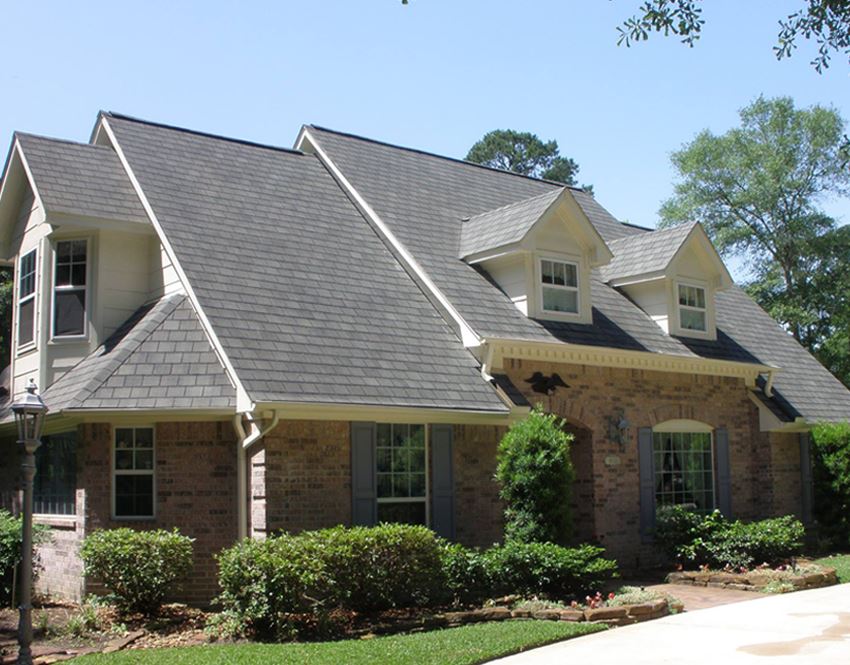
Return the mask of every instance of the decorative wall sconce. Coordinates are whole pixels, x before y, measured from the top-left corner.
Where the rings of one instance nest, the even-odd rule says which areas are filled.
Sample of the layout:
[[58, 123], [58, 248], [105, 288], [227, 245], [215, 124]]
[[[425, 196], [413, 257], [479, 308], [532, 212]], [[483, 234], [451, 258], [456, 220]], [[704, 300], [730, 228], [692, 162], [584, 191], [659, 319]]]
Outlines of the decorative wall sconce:
[[623, 451], [628, 441], [628, 431], [630, 424], [621, 409], [619, 412], [612, 416], [607, 416], [608, 430], [608, 439], [613, 442], [618, 444]]

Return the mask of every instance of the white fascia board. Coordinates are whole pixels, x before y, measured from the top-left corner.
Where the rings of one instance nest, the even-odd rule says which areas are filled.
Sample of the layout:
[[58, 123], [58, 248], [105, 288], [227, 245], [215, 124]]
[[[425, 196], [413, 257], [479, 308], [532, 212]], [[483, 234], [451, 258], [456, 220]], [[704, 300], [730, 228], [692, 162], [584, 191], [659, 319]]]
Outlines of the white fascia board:
[[384, 241], [411, 277], [438, 305], [452, 320], [459, 331], [461, 340], [465, 347], [478, 347], [482, 342], [481, 338], [465, 320], [445, 295], [437, 286], [424, 269], [390, 229], [366, 200], [354, 187], [310, 133], [306, 126], [301, 129], [296, 144], [296, 149], [301, 149], [304, 141], [308, 141], [316, 154], [334, 178], [349, 196], [366, 219]]
[[613, 287], [621, 287], [660, 280], [668, 277], [666, 271], [655, 271], [627, 277], [610, 279], [606, 282]]
[[468, 264], [473, 265], [502, 257], [506, 255], [528, 250], [522, 246], [522, 242], [518, 241], [470, 254], [461, 258]]
[[[14, 148], [19, 158], [32, 190], [36, 201], [38, 205], [46, 214], [47, 208], [46, 208], [36, 185], [36, 182], [27, 161], [23, 150], [17, 138], [16, 137]], [[0, 191], [0, 196], [2, 196], [2, 191]]]
[[248, 393], [237, 374], [200, 303], [188, 278], [184, 271], [170, 242], [158, 220], [115, 135], [109, 124], [108, 119], [104, 115], [101, 119], [101, 124], [120, 160], [131, 183], [139, 198], [141, 203], [158, 235], [159, 239], [183, 286], [221, 363], [225, 368], [231, 381], [236, 389], [237, 412], [247, 412], [253, 410], [253, 404]]

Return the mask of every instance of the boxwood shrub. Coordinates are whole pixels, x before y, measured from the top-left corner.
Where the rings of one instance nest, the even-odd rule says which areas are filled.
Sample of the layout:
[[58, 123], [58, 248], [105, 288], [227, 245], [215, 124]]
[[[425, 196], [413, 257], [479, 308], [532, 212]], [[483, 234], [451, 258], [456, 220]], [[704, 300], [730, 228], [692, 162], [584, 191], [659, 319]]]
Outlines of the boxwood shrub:
[[191, 570], [193, 551], [193, 540], [180, 534], [176, 529], [172, 531], [160, 530], [138, 531], [128, 528], [95, 531], [84, 539], [80, 552], [84, 565], [84, 574], [96, 577], [115, 597], [121, 611], [154, 614], [159, 610], [167, 594], [172, 593]]
[[[21, 561], [22, 535], [22, 523], [20, 517], [15, 517], [5, 510], [0, 510], [0, 577], [0, 600], [5, 602], [10, 600], [12, 592], [13, 573], [14, 567]], [[38, 524], [33, 524], [33, 536], [34, 544], [39, 544], [49, 540], [49, 527]], [[35, 554], [33, 564], [35, 572], [38, 573], [38, 565], [37, 554]]]

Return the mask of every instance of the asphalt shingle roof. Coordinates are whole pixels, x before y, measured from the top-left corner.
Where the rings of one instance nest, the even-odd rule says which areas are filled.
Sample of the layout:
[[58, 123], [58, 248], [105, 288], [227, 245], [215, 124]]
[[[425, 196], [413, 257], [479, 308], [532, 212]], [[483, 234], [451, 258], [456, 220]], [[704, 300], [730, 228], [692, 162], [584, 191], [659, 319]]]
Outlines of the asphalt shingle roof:
[[551, 191], [473, 216], [463, 223], [462, 228], [459, 259], [481, 251], [495, 248], [522, 240], [531, 228], [561, 194], [562, 189], [552, 189]]
[[54, 382], [43, 394], [52, 412], [79, 409], [230, 409], [235, 407], [235, 391], [207, 338], [196, 314], [185, 296], [177, 293], [141, 307], [101, 346]]
[[615, 256], [610, 263], [600, 268], [600, 274], [605, 281], [612, 281], [617, 279], [665, 270], [697, 223], [691, 222], [666, 229], [629, 236], [611, 241], [608, 247]]
[[111, 115], [107, 118], [127, 159], [238, 376], [255, 402], [347, 403], [507, 411], [493, 388], [481, 378], [477, 363], [315, 156], [198, 134]]
[[111, 148], [89, 144], [83, 144], [21, 133], [16, 133], [17, 137], [41, 198], [48, 211], [113, 220], [149, 223], [147, 216], [115, 152]]
[[[550, 192], [558, 185], [316, 127], [309, 128], [313, 137], [362, 196], [407, 247], [475, 330], [484, 336], [567, 342], [781, 366], [774, 383], [777, 403], [810, 420], [850, 419], [850, 392], [736, 286], [718, 294], [716, 303], [718, 338], [715, 342], [666, 335], [639, 307], [615, 289], [605, 284], [598, 269], [592, 283], [593, 325], [540, 321], [525, 317], [484, 273], [458, 259], [463, 219]], [[617, 257], [618, 239], [629, 238], [620, 248], [633, 247], [634, 239], [668, 232], [674, 238], [688, 227], [653, 233], [617, 221], [587, 193], [575, 190], [572, 194]], [[669, 250], [663, 250], [651, 265], [661, 263]], [[635, 266], [637, 256], [627, 261]], [[645, 241], [654, 248], [654, 240]]]

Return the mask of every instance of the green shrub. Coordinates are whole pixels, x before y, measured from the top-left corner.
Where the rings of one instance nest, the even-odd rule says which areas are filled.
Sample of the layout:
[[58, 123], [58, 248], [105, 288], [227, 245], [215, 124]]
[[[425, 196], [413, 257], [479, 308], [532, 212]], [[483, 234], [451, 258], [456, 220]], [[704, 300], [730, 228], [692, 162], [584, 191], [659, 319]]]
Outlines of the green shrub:
[[500, 496], [505, 502], [505, 538], [522, 542], [548, 542], [563, 544], [570, 538], [572, 524], [570, 509], [571, 488], [574, 475], [569, 453], [572, 436], [563, 430], [564, 421], [552, 414], [545, 414], [538, 405], [526, 418], [512, 425], [500, 442], [498, 448], [496, 477], [501, 486]]
[[604, 584], [617, 576], [617, 562], [602, 557], [604, 549], [586, 544], [576, 548], [565, 548], [552, 543], [525, 543], [510, 541], [502, 545], [491, 548], [485, 553], [495, 589], [500, 593], [516, 593], [526, 595], [544, 594], [550, 598], [565, 599], [600, 590]]
[[[2, 578], [0, 582], [0, 600], [5, 602], [10, 599], [12, 591], [13, 572], [14, 568], [21, 560], [22, 541], [22, 521], [20, 517], [14, 517], [5, 510], [0, 510], [0, 574]], [[34, 544], [46, 542], [49, 538], [49, 527], [39, 524], [33, 524], [33, 536]], [[37, 555], [34, 555], [33, 565], [34, 571], [38, 572], [38, 564]]]
[[81, 550], [85, 574], [95, 576], [116, 597], [120, 609], [129, 612], [155, 613], [160, 607], [166, 595], [172, 592], [192, 567], [192, 539], [182, 535], [176, 530], [170, 532], [163, 530], [139, 531], [127, 528], [95, 531], [84, 539]]
[[812, 444], [814, 495], [814, 511], [821, 535], [832, 548], [846, 549], [850, 543], [850, 423], [828, 423], [817, 425], [812, 432]]
[[685, 565], [706, 565], [716, 568], [730, 567], [737, 568], [747, 568], [764, 563], [771, 565], [781, 564], [802, 551], [804, 526], [793, 517], [787, 516], [752, 522], [728, 521], [717, 510], [707, 515], [701, 515], [681, 506], [671, 506], [658, 511], [655, 535], [656, 545], [669, 557]]
[[492, 595], [493, 591], [493, 582], [487, 556], [479, 550], [465, 547], [456, 543], [446, 543], [443, 548], [442, 555], [442, 567], [446, 585], [447, 599], [456, 604], [478, 603]]

